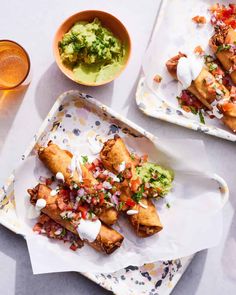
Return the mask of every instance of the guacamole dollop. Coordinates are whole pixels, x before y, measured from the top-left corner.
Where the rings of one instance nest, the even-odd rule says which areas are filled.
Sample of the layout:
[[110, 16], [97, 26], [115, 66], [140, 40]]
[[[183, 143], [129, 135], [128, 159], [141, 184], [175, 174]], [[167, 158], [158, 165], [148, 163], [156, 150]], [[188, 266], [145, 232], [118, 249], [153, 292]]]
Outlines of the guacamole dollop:
[[154, 163], [147, 162], [142, 165], [143, 166], [138, 166], [136, 169], [137, 173], [141, 179], [144, 184], [149, 184], [150, 188], [150, 192], [152, 195], [152, 197], [163, 197], [171, 190], [172, 186], [172, 182], [174, 178], [174, 174], [173, 171], [164, 168]]
[[59, 50], [62, 61], [65, 65], [73, 70], [75, 80], [85, 82], [99, 82], [113, 77], [116, 72], [118, 72], [123, 65], [126, 59], [126, 50], [124, 44], [116, 37], [113, 34], [109, 29], [103, 27], [99, 19], [95, 18], [91, 23], [83, 21], [75, 23], [73, 27], [64, 35], [59, 45]]

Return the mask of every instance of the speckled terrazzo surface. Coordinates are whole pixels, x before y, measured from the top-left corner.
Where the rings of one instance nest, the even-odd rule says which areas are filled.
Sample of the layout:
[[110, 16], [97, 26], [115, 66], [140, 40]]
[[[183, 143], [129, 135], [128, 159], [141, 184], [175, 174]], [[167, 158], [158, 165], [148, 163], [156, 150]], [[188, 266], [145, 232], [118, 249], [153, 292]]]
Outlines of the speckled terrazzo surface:
[[[5, 168], [0, 170], [0, 181], [3, 183], [17, 163], [54, 102], [56, 97], [63, 92], [70, 89], [79, 89], [96, 97], [102, 102], [110, 106], [123, 115], [160, 137], [183, 138], [194, 138], [203, 140], [206, 145], [210, 160], [217, 174], [224, 176], [228, 183], [231, 191], [231, 199], [224, 210], [225, 223], [223, 240], [217, 248], [197, 254], [175, 289], [172, 294], [176, 295], [203, 294], [235, 294], [236, 266], [235, 255], [235, 236], [236, 226], [235, 215], [236, 203], [235, 176], [230, 172], [235, 170], [235, 144], [214, 138], [157, 120], [149, 118], [141, 113], [137, 108], [134, 101], [142, 56], [149, 37], [157, 8], [159, 2], [155, 1], [136, 1], [113, 0], [107, 1], [96, 0], [84, 1], [69, 0], [66, 4], [61, 0], [48, 1], [42, 0], [37, 2], [27, 0], [21, 1], [9, 0], [3, 2], [0, 11], [0, 24], [3, 29], [2, 38], [11, 38], [23, 44], [30, 53], [33, 67], [33, 80], [27, 91], [21, 93], [17, 99], [1, 101], [0, 122], [0, 165]], [[80, 87], [66, 79], [59, 71], [54, 63], [51, 46], [54, 31], [64, 18], [80, 9], [103, 9], [115, 14], [127, 25], [133, 40], [133, 52], [130, 64], [121, 77], [113, 83], [106, 86], [92, 89]], [[33, 276], [25, 242], [21, 237], [0, 226], [0, 273], [1, 294], [10, 295], [48, 294], [52, 295], [65, 294], [71, 295], [82, 294], [86, 295], [112, 294], [77, 273], [67, 273]], [[138, 32], [136, 28], [141, 19], [144, 20]], [[22, 34], [25, 30], [28, 34]]]

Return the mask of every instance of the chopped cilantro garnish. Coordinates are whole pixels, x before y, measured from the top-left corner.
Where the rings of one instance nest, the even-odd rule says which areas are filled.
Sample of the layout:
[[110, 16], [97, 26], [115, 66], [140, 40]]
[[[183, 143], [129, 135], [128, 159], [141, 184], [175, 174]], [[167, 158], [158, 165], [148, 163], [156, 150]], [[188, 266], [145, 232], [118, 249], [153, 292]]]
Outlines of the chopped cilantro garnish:
[[119, 179], [121, 183], [124, 179], [124, 176], [123, 178], [122, 173], [119, 173], [117, 176]]
[[205, 120], [203, 115], [200, 109], [199, 111], [198, 115], [199, 113], [200, 122], [203, 124], [205, 124]]
[[189, 106], [190, 109], [192, 113], [196, 115], [198, 112], [196, 108], [191, 106]]
[[211, 72], [215, 70], [216, 68], [217, 70], [217, 66], [218, 67], [216, 63], [212, 63], [209, 65], [209, 69]]
[[89, 219], [92, 219], [93, 217], [93, 211], [91, 210], [88, 211], [89, 217]]
[[166, 207], [169, 208], [171, 207], [169, 203], [166, 203]]
[[144, 184], [142, 184], [138, 192], [132, 195], [132, 199], [137, 203], [142, 199], [144, 191]]
[[77, 183], [73, 181], [72, 180], [70, 188], [75, 190], [79, 190], [79, 187]]
[[88, 156], [81, 156], [83, 164], [86, 164], [88, 161]]
[[228, 50], [232, 47], [231, 46], [230, 44], [222, 44], [224, 45], [219, 45], [217, 49], [217, 52], [216, 53], [223, 51]]
[[133, 153], [132, 152], [130, 156], [133, 161], [135, 160], [135, 154]]
[[67, 229], [63, 228], [61, 233], [60, 236], [63, 237], [66, 235], [66, 230]]
[[213, 61], [214, 60], [213, 56], [209, 55], [205, 55], [204, 58], [205, 58], [205, 62], [208, 63]]
[[105, 192], [104, 199], [107, 201], [111, 200], [110, 199], [110, 198], [107, 192], [106, 194]]
[[123, 208], [124, 204], [124, 202], [119, 202], [118, 209], [119, 211]]

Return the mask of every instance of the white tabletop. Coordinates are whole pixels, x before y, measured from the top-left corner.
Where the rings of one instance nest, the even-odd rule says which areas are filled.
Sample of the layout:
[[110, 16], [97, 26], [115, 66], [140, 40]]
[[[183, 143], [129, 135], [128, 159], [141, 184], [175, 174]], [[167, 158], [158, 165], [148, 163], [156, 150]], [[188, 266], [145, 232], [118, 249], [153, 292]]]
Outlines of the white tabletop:
[[[144, 52], [149, 40], [159, 5], [159, 0], [140, 1], [110, 0], [66, 0], [42, 0], [38, 1], [26, 0], [7, 0], [1, 2], [0, 17], [0, 38], [15, 40], [24, 46], [30, 54], [32, 65], [32, 80], [27, 90], [14, 98], [8, 94], [4, 97], [0, 92], [0, 184], [4, 181], [17, 164], [21, 156], [37, 130], [59, 94], [70, 89], [78, 89], [94, 96], [100, 101], [108, 105], [159, 137], [174, 138], [191, 138], [204, 140], [214, 171], [225, 178], [230, 188], [230, 202], [224, 207], [224, 232], [222, 240], [218, 247], [198, 253], [172, 294], [188, 295], [193, 294], [235, 294], [236, 288], [236, 220], [235, 216], [236, 200], [236, 182], [235, 171], [236, 161], [235, 144], [153, 119], [147, 117], [138, 110], [135, 103], [135, 92], [141, 69], [141, 63]], [[84, 9], [96, 9], [105, 10], [117, 16], [127, 27], [133, 42], [132, 58], [125, 72], [115, 82], [103, 87], [94, 88], [82, 87], [70, 81], [60, 72], [55, 63], [52, 52], [52, 42], [55, 31], [62, 21], [71, 14]], [[51, 274], [33, 276], [25, 241], [20, 237], [0, 226], [0, 278], [1, 294], [7, 295], [18, 294], [109, 294], [107, 292], [77, 273], [67, 273]]]

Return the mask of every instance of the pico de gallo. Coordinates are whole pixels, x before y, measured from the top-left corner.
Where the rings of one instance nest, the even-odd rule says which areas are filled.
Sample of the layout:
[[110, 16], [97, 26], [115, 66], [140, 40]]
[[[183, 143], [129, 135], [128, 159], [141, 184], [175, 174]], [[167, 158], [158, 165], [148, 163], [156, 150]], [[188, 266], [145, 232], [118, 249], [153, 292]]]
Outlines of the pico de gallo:
[[226, 25], [230, 26], [234, 29], [236, 29], [236, 4], [232, 4], [226, 5], [217, 3], [213, 5], [209, 9], [211, 13], [211, 24], [215, 26], [215, 25], [219, 26]]
[[83, 247], [84, 243], [80, 238], [64, 228], [50, 218], [46, 215], [42, 213], [39, 218], [33, 229], [33, 231], [37, 232], [39, 234], [45, 235], [49, 238], [60, 240], [64, 242], [65, 243], [70, 243], [70, 249], [74, 251], [75, 251], [79, 248]]

